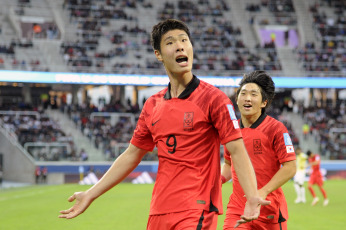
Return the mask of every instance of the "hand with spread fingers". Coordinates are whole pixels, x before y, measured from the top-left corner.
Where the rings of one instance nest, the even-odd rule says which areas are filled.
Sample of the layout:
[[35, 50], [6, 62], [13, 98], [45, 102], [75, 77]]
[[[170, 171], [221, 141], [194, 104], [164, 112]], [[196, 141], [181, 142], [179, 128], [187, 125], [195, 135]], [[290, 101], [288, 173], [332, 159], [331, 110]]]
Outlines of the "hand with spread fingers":
[[60, 211], [60, 213], [63, 215], [59, 215], [59, 218], [62, 218], [71, 219], [81, 214], [89, 207], [93, 200], [89, 198], [86, 192], [77, 192], [68, 198], [69, 203], [75, 201], [75, 204], [69, 209]]

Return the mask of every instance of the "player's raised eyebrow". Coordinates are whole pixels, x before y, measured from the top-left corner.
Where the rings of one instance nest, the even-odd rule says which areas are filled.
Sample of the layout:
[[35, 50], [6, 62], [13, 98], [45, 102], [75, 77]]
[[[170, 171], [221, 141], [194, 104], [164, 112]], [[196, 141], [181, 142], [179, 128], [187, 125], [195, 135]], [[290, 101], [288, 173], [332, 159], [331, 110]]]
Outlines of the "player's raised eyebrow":
[[[175, 38], [172, 36], [168, 36], [168, 37], [164, 39], [164, 41], [171, 40]], [[188, 35], [183, 33], [181, 34], [179, 34], [178, 37], [184, 37], [184, 36], [188, 37]]]

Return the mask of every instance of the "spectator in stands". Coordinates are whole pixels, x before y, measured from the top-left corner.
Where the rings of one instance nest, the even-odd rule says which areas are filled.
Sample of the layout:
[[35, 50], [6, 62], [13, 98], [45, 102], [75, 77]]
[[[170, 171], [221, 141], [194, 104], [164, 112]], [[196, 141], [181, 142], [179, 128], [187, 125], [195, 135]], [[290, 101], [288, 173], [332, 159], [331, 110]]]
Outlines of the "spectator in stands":
[[80, 160], [83, 161], [87, 161], [88, 159], [88, 155], [84, 148], [82, 148], [80, 152]]
[[36, 37], [41, 37], [42, 29], [42, 27], [38, 24], [34, 23], [32, 28], [33, 30], [34, 37], [38, 38]]
[[[159, 23], [153, 27], [152, 36], [152, 44], [157, 60], [163, 63], [170, 81], [168, 87], [148, 99], [143, 109], [130, 145], [124, 153], [118, 157], [108, 171], [99, 182], [90, 189], [84, 192], [76, 193], [70, 197], [69, 201], [77, 201], [71, 209], [61, 211], [60, 218], [73, 218], [84, 212], [94, 200], [119, 183], [138, 165], [143, 157], [148, 151], [152, 151], [156, 144], [159, 154], [159, 169], [152, 200], [147, 229], [169, 229], [179, 224], [180, 228], [190, 228], [202, 225], [206, 229], [216, 229], [217, 223], [217, 215], [222, 213], [220, 166], [220, 139], [232, 155], [237, 172], [248, 201], [240, 221], [248, 222], [258, 218], [259, 213], [258, 204], [265, 205], [269, 203], [258, 197], [255, 176], [243, 142], [239, 128], [236, 124], [236, 120], [231, 101], [223, 92], [194, 76], [191, 71], [193, 60], [193, 49], [189, 29], [183, 22], [171, 19]], [[172, 224], [168, 219], [175, 220]], [[184, 195], [188, 191], [188, 198]]]
[[306, 141], [310, 132], [310, 127], [308, 123], [304, 123], [302, 127], [303, 136]]
[[4, 68], [4, 60], [1, 56], [0, 58], [0, 67], [1, 69]]

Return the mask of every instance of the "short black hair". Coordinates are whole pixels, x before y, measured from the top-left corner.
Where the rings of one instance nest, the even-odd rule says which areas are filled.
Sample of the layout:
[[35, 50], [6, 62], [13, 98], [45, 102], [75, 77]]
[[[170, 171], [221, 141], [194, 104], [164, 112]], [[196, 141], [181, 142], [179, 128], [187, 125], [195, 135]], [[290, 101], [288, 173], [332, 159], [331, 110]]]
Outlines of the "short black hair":
[[153, 48], [155, 50], [161, 51], [160, 46], [161, 40], [163, 35], [167, 33], [169, 31], [174, 30], [176, 29], [185, 31], [191, 41], [191, 38], [189, 29], [185, 23], [179, 20], [173, 19], [169, 19], [162, 21], [157, 24], [154, 26], [153, 27], [151, 34], [151, 39], [150, 41]]
[[309, 149], [306, 154], [307, 154], [307, 155], [309, 158], [312, 153]]
[[275, 95], [275, 85], [271, 77], [264, 71], [260, 70], [256, 70], [248, 74], [245, 74], [239, 84], [239, 87], [237, 91], [237, 96], [238, 98], [241, 89], [244, 85], [250, 83], [254, 83], [258, 85], [259, 86], [262, 97], [262, 102], [266, 101], [267, 99], [267, 103], [265, 108], [262, 108], [262, 113], [264, 113], [267, 107], [268, 108], [269, 107], [273, 100]]

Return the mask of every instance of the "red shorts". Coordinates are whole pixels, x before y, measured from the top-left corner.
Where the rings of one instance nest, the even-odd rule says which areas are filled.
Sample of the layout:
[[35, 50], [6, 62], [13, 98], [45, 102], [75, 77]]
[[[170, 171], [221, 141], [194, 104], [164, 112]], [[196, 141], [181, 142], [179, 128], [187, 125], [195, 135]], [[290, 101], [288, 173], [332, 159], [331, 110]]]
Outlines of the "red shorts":
[[323, 186], [323, 179], [321, 175], [311, 175], [309, 180], [309, 184], [312, 185], [316, 184], [322, 186]]
[[[257, 230], [287, 230], [287, 221], [286, 221], [279, 223], [268, 223], [262, 222], [258, 220], [253, 220], [253, 221], [242, 224], [235, 229]], [[225, 218], [223, 230], [234, 230], [234, 226], [235, 226], [237, 221], [240, 220], [240, 215], [232, 214], [227, 214]]]
[[150, 215], [148, 221], [147, 226], [147, 230], [191, 230], [216, 230], [217, 226], [218, 214], [215, 212], [211, 212], [203, 210], [189, 210], [185, 211], [179, 212], [159, 215]]

